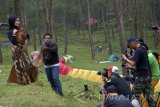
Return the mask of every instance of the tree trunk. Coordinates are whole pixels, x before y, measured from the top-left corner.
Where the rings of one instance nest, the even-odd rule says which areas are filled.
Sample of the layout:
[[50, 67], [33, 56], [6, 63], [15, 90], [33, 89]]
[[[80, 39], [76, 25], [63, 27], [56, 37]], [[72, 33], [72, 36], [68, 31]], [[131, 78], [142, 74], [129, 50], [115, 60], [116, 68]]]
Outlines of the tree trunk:
[[33, 30], [33, 35], [34, 33], [33, 38], [34, 50], [35, 52], [37, 50], [36, 39], [36, 30]]
[[106, 23], [104, 19], [105, 19], [104, 16], [104, 9], [102, 7], [102, 21], [104, 34], [105, 42], [107, 42], [107, 36], [106, 27]]
[[107, 27], [108, 31], [108, 35], [107, 33], [108, 37], [108, 44], [109, 50], [109, 54], [112, 55], [112, 39], [110, 35], [110, 33], [109, 26]]
[[106, 35], [107, 33], [105, 40], [106, 38], [107, 43], [109, 40], [109, 25], [110, 21], [109, 8], [109, 3], [111, 2], [107, 1], [108, 4], [106, 10], [106, 26], [105, 24], [106, 28], [105, 31], [106, 29]]
[[85, 32], [84, 25], [83, 27], [83, 22], [82, 17], [83, 19], [82, 15], [83, 17], [82, 7], [81, 0], [79, 0], [79, 11], [80, 17], [79, 15], [80, 21], [80, 27], [79, 25], [80, 29], [79, 27], [79, 32], [82, 31], [84, 39], [86, 37]]
[[[89, 22], [88, 26], [89, 36], [90, 45], [92, 58], [93, 60], [95, 56], [94, 48], [93, 47], [93, 43], [91, 31], [91, 26], [90, 21], [87, 22]], [[88, 21], [90, 18], [90, 5], [89, 0], [87, 0], [87, 5], [88, 17]]]
[[133, 24], [134, 28], [134, 35], [137, 36], [138, 35], [137, 30], [138, 32], [138, 20], [137, 16], [138, 18], [137, 14], [137, 10], [138, 12], [137, 7], [137, 0], [134, 0], [134, 26]]
[[0, 64], [4, 63], [3, 62], [3, 60], [1, 48], [1, 41], [0, 44]]
[[124, 53], [125, 51], [125, 46], [126, 48], [125, 43], [125, 36], [124, 31], [123, 18], [121, 7], [120, 2], [119, 0], [113, 0], [114, 7], [115, 11], [116, 19], [117, 17], [118, 27], [120, 41], [121, 53]]
[[[108, 52], [111, 56], [112, 52], [112, 39], [110, 33], [110, 16], [109, 12], [110, 14], [109, 6], [108, 4], [107, 13], [106, 11], [107, 15], [107, 23], [108, 23], [106, 27], [107, 31], [107, 35], [108, 47], [109, 48]], [[108, 3], [109, 5], [109, 2]]]
[[40, 11], [39, 13], [40, 7], [40, 1], [38, 0], [38, 7], [37, 16], [38, 28], [38, 33], [39, 43], [41, 46], [42, 42], [41, 34], [40, 23], [41, 20], [40, 15]]
[[14, 4], [15, 6], [15, 15], [19, 17], [20, 17], [20, 12], [21, 14], [20, 9], [21, 11], [20, 6], [20, 0], [15, 0]]
[[47, 26], [46, 31], [52, 35], [51, 28], [51, 12], [52, 4], [52, 0], [45, 0], [44, 3], [46, 14], [46, 28]]
[[[24, 8], [23, 6], [20, 11], [21, 13], [21, 22], [24, 26], [25, 24], [25, 20], [24, 15], [25, 17], [24, 13], [25, 15]], [[22, 2], [24, 5], [23, 1]]]
[[81, 0], [79, 0], [79, 19], [77, 29], [77, 33], [79, 36], [80, 32], [82, 23], [82, 11]]
[[66, 15], [65, 4], [65, 0], [62, 0], [63, 4], [62, 3], [63, 7], [63, 14], [62, 21], [64, 33], [65, 42], [64, 45], [65, 43], [64, 47], [65, 45], [64, 50], [64, 54], [67, 54], [68, 47], [67, 49], [68, 45], [68, 38], [66, 26]]
[[113, 39], [115, 38], [114, 27], [113, 22], [111, 22], [112, 35]]
[[[54, 24], [55, 24], [54, 21], [55, 21], [54, 18], [54, 12], [56, 11], [52, 10], [53, 9], [55, 8], [53, 6], [51, 9], [51, 14], [52, 12], [51, 17], [51, 22], [50, 20], [51, 24], [51, 32], [54, 39], [54, 42], [57, 42], [57, 37], [55, 33]], [[52, 0], [52, 4], [53, 3], [56, 1]], [[54, 6], [54, 4], [51, 5]]]
[[127, 11], [127, 15], [129, 22], [128, 20], [127, 26], [130, 32], [130, 35], [134, 35], [134, 29], [133, 22], [134, 18], [132, 17], [132, 13], [135, 13], [133, 12], [134, 10], [134, 6], [132, 5], [131, 7], [130, 4], [134, 4], [132, 2], [132, 0], [127, 0], [127, 9], [126, 13]]
[[[151, 1], [150, 2], [150, 8], [151, 6], [150, 12], [150, 16], [152, 23], [153, 23], [157, 22], [156, 15], [154, 14], [156, 14], [155, 10], [156, 12], [155, 5], [155, 0]], [[152, 35], [154, 38], [153, 39], [154, 47], [156, 48], [157, 47], [157, 43], [156, 32], [155, 34], [154, 30]]]
[[49, 6], [48, 8], [49, 12], [49, 16], [48, 23], [49, 21], [48, 25], [49, 31], [53, 37], [52, 30], [52, 0], [49, 0], [49, 4], [48, 2]]

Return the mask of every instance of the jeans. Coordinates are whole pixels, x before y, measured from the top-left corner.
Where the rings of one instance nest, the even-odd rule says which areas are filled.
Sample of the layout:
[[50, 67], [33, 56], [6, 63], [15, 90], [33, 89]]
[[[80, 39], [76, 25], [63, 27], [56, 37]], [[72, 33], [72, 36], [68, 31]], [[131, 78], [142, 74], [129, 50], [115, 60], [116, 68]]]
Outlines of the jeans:
[[52, 66], [54, 67], [46, 68], [45, 69], [45, 70], [48, 80], [50, 83], [52, 88], [57, 94], [62, 95], [63, 95], [62, 90], [61, 81], [60, 83], [59, 74], [59, 66]]
[[97, 107], [101, 107], [101, 104], [98, 104]]

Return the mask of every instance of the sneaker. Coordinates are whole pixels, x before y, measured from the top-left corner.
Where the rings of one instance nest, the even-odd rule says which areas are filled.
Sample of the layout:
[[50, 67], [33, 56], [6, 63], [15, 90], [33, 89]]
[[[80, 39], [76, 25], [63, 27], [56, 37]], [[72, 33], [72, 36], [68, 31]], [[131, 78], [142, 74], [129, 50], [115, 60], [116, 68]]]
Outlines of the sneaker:
[[62, 92], [56, 92], [56, 94], [62, 97], [64, 96]]

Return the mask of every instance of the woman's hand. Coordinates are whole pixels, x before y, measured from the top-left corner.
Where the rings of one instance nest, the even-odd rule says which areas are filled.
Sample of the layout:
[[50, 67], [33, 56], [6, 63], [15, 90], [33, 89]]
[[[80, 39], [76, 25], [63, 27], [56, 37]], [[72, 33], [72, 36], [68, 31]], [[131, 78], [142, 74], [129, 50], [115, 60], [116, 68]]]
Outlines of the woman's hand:
[[15, 29], [13, 31], [13, 36], [16, 36], [16, 32], [19, 30]]
[[25, 46], [27, 46], [29, 42], [28, 40], [29, 39], [25, 40]]

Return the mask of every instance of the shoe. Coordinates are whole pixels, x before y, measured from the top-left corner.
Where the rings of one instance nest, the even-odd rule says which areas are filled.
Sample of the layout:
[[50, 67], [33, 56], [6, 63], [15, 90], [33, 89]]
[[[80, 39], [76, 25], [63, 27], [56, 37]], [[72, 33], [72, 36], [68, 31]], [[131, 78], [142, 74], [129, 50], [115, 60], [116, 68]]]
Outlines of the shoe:
[[56, 88], [52, 87], [52, 90], [55, 91], [55, 89]]
[[64, 96], [62, 92], [56, 92], [56, 94], [62, 97]]

